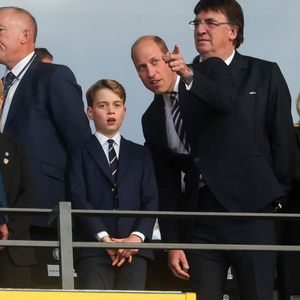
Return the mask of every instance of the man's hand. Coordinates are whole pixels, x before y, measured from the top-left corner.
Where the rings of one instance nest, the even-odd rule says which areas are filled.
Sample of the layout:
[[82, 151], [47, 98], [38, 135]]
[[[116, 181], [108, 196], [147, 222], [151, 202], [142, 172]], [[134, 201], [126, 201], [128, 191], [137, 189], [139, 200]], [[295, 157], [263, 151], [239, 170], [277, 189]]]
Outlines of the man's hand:
[[[105, 249], [107, 253], [112, 261], [112, 266], [114, 266], [119, 263], [118, 250], [119, 249], [113, 248], [114, 249], [107, 248], [109, 249]], [[101, 242], [105, 242], [108, 243], [113, 242], [109, 235], [105, 236], [101, 239]]]
[[[0, 224], [0, 239], [3, 240], [8, 240], [9, 234], [9, 232], [6, 224]], [[6, 247], [2, 246], [0, 247], [0, 251], [4, 249]]]
[[187, 66], [181, 53], [179, 48], [178, 44], [176, 44], [172, 53], [167, 54], [162, 57], [165, 62], [166, 63], [167, 63], [172, 71], [177, 73], [180, 76], [184, 78], [186, 78], [190, 76], [190, 70], [188, 66]]
[[[132, 261], [132, 257], [136, 254], [138, 253], [139, 249], [118, 249], [118, 254], [120, 261], [124, 259], [125, 260], [127, 259], [130, 264]], [[123, 242], [128, 243], [140, 243], [142, 242], [141, 238], [135, 235], [130, 235], [129, 237], [117, 239], [118, 238], [112, 238], [113, 243], [114, 242], [123, 243]], [[119, 264], [116, 265], [119, 266]], [[123, 260], [122, 263], [124, 262]]]
[[181, 279], [185, 280], [189, 280], [190, 276], [188, 273], [189, 267], [189, 265], [184, 252], [183, 250], [169, 250], [168, 253], [169, 263], [169, 267], [175, 276]]

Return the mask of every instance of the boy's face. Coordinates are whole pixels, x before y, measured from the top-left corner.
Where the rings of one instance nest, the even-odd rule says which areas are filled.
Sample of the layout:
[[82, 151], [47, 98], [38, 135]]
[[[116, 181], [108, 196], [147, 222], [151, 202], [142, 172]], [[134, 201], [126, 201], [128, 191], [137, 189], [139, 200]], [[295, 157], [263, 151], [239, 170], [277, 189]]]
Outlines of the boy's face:
[[87, 113], [89, 118], [94, 121], [95, 126], [96, 130], [100, 132], [109, 138], [113, 137], [119, 130], [121, 126], [125, 116], [126, 110], [123, 100], [116, 94], [112, 91], [106, 88], [102, 88], [96, 92], [92, 107], [89, 106], [87, 109]]

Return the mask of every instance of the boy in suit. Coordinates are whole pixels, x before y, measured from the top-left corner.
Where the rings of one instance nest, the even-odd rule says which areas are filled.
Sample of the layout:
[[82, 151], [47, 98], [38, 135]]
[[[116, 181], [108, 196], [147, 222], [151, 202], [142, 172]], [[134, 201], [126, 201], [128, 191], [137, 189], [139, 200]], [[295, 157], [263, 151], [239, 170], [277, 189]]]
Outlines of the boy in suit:
[[[121, 137], [119, 131], [126, 113], [125, 103], [126, 95], [124, 88], [117, 81], [104, 79], [97, 82], [89, 88], [86, 95], [88, 104], [87, 113], [89, 118], [94, 121], [96, 132], [85, 145], [72, 149], [69, 177], [71, 198], [73, 208], [84, 209], [117, 210], [158, 210], [158, 196], [155, 177], [150, 154], [146, 148], [136, 144]], [[147, 259], [152, 257], [152, 252], [148, 250], [128, 249], [96, 249], [83, 248], [78, 250], [76, 257], [76, 270], [78, 274], [78, 284], [80, 288], [99, 289], [136, 289], [143, 290], [145, 286], [147, 263]], [[83, 216], [78, 218], [76, 225], [75, 233], [80, 240], [106, 242], [125, 242], [140, 243], [151, 239], [155, 218], [146, 218], [107, 216], [99, 216], [93, 217]]]

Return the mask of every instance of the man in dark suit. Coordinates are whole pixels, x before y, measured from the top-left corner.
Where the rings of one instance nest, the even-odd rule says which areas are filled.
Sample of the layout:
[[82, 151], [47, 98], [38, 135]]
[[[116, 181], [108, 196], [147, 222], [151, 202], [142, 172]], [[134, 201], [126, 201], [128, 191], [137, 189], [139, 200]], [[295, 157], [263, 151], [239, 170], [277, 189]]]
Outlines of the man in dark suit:
[[[93, 84], [87, 92], [88, 108], [87, 112], [90, 119], [94, 121], [96, 132], [85, 145], [73, 149], [71, 157], [70, 170], [70, 189], [73, 208], [88, 209], [115, 210], [158, 210], [158, 196], [156, 182], [150, 153], [145, 147], [136, 144], [120, 136], [119, 129], [122, 124], [126, 111], [125, 104], [126, 96], [124, 88], [117, 81], [104, 79]], [[115, 249], [81, 248], [77, 252], [75, 265], [80, 288], [99, 289], [114, 289], [141, 290], [145, 289], [147, 259], [152, 258], [152, 251], [148, 250], [128, 249]], [[154, 218], [107, 216], [83, 216], [78, 218], [75, 231], [78, 239], [86, 241], [113, 242], [125, 242], [138, 243], [151, 240], [154, 224]]]
[[[142, 123], [146, 143], [151, 149], [155, 167], [159, 190], [160, 210], [171, 210], [237, 212], [271, 212], [275, 201], [283, 197], [284, 193], [274, 174], [270, 164], [258, 147], [245, 119], [245, 114], [240, 108], [229, 69], [220, 58], [209, 58], [191, 68], [186, 65], [177, 45], [171, 54], [162, 39], [155, 36], [143, 36], [133, 44], [131, 55], [138, 74], [146, 87], [155, 93], [155, 98], [143, 116]], [[273, 285], [276, 256], [274, 253], [250, 252], [193, 251], [169, 250], [169, 264], [175, 276], [184, 279], [190, 279], [200, 299], [222, 299], [229, 266], [233, 265], [237, 275], [241, 299], [273, 299]], [[199, 243], [276, 244], [274, 225], [272, 221], [252, 220], [200, 219], [178, 223], [161, 219], [160, 223], [163, 240], [171, 242], [187, 241]], [[186, 138], [181, 140], [182, 133], [177, 126], [179, 118]], [[234, 30], [228, 27], [228, 36], [234, 35]], [[179, 105], [179, 114], [173, 109]], [[172, 99], [172, 92], [176, 92], [175, 99]], [[220, 19], [221, 24], [225, 25], [225, 20]], [[184, 174], [183, 184], [180, 178]]]
[[[244, 112], [256, 142], [260, 150], [270, 163], [277, 179], [285, 192], [285, 196], [278, 200], [274, 208], [277, 211], [283, 208], [287, 209], [286, 201], [288, 197], [295, 159], [295, 142], [293, 136], [293, 125], [291, 113], [291, 97], [285, 80], [277, 64], [256, 58], [242, 55], [236, 51], [243, 42], [244, 20], [242, 8], [236, 0], [200, 0], [194, 9], [195, 19], [191, 23], [195, 26], [194, 35], [196, 49], [201, 54], [194, 59], [195, 63], [212, 56], [217, 56], [225, 61], [231, 70], [235, 87], [238, 93], [239, 103]], [[228, 38], [225, 24], [217, 25], [221, 21], [227, 21], [229, 26], [235, 28], [236, 34]], [[277, 238], [281, 244], [285, 238], [280, 222], [277, 228]], [[285, 265], [284, 254], [279, 253], [279, 264]], [[281, 272], [278, 272], [278, 282], [282, 280]], [[217, 26], [224, 29], [216, 30]], [[206, 25], [202, 23], [212, 23]]]
[[[0, 171], [2, 175], [7, 202], [7, 207], [18, 208], [28, 208], [34, 206], [35, 189], [26, 154], [24, 147], [19, 143], [8, 137], [0, 133]], [[6, 288], [29, 288], [31, 283], [30, 266], [34, 265], [36, 261], [33, 248], [27, 247], [8, 247], [0, 252], [0, 271], [2, 275], [0, 278], [0, 286]], [[31, 223], [31, 216], [27, 215], [14, 215], [10, 214], [8, 220], [9, 239], [20, 240], [30, 240], [29, 228]]]
[[[195, 19], [189, 23], [194, 25], [194, 34], [195, 46], [200, 55], [194, 59], [194, 63], [199, 63], [199, 61], [212, 57], [219, 57], [224, 60], [231, 70], [235, 87], [239, 98], [239, 104], [245, 112], [246, 119], [253, 134], [257, 144], [264, 156], [268, 159], [279, 182], [287, 195], [290, 187], [292, 172], [292, 165], [295, 150], [295, 146], [293, 136], [293, 125], [291, 113], [291, 98], [287, 84], [277, 64], [256, 58], [242, 55], [235, 50], [243, 43], [244, 20], [242, 8], [236, 0], [200, 0], [194, 9]], [[282, 200], [277, 209], [284, 205], [285, 199], [280, 199]], [[229, 28], [232, 28], [232, 33], [230, 32]]]
[[[6, 29], [2, 31], [1, 41], [5, 46], [0, 49], [0, 63], [5, 65], [7, 69], [4, 82], [11, 71], [15, 77], [11, 82], [9, 91], [5, 94], [5, 100], [1, 115], [1, 122], [3, 133], [17, 138], [23, 141], [28, 152], [37, 188], [37, 202], [35, 206], [39, 208], [53, 208], [60, 201], [65, 201], [65, 170], [67, 163], [67, 149], [70, 145], [79, 144], [87, 140], [91, 134], [88, 120], [84, 112], [81, 90], [72, 72], [66, 66], [42, 63], [35, 56], [34, 52], [37, 29], [36, 21], [30, 13], [20, 8], [0, 7], [0, 22]], [[47, 218], [40, 220], [36, 220], [35, 225], [47, 225]]]
[[[4, 102], [1, 113], [1, 131], [7, 135], [17, 138], [23, 142], [28, 153], [37, 191], [35, 207], [40, 208], [54, 208], [58, 202], [67, 200], [65, 193], [65, 170], [68, 162], [67, 151], [69, 146], [85, 142], [91, 134], [88, 120], [84, 111], [81, 88], [77, 83], [74, 75], [68, 67], [61, 65], [41, 63], [34, 53], [37, 30], [36, 20], [28, 11], [15, 7], [0, 7], [0, 23], [3, 29], [0, 35], [0, 41], [2, 46], [0, 50], [0, 63], [6, 66], [6, 72], [4, 78], [5, 89]], [[31, 230], [33, 239], [56, 240], [56, 228], [48, 228], [48, 218], [44, 216], [34, 216]], [[39, 274], [35, 277], [39, 280], [43, 276]], [[37, 253], [42, 254], [42, 250], [38, 249]], [[43, 265], [42, 270], [47, 270]]]

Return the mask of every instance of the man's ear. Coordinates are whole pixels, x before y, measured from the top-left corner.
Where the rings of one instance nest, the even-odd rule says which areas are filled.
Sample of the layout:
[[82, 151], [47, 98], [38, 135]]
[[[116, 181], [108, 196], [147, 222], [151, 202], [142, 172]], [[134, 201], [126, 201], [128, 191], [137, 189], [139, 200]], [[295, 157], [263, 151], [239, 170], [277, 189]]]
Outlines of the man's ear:
[[92, 107], [88, 106], [87, 109], [87, 115], [90, 120], [93, 120], [93, 111]]
[[230, 26], [229, 31], [229, 39], [234, 42], [236, 39], [238, 35], [238, 30], [240, 29], [236, 26]]
[[28, 29], [24, 29], [22, 33], [21, 39], [20, 40], [21, 44], [24, 44], [28, 42], [29, 40], [30, 42], [31, 36], [31, 31]]

